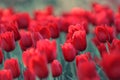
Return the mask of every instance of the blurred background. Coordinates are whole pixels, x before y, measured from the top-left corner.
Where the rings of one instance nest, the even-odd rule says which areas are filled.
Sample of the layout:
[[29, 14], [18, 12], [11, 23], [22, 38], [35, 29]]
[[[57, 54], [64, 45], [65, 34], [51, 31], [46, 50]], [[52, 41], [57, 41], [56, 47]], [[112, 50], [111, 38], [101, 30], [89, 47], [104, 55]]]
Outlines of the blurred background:
[[120, 0], [0, 0], [0, 7], [4, 8], [8, 7], [12, 7], [17, 11], [26, 11], [32, 13], [34, 10], [43, 9], [48, 5], [53, 5], [55, 10], [55, 13], [58, 14], [59, 14], [63, 11], [69, 11], [71, 8], [76, 7], [81, 7], [88, 10], [89, 9], [90, 9], [92, 1], [93, 2], [97, 2], [102, 4], [106, 4], [110, 6], [115, 10], [116, 10], [120, 3]]

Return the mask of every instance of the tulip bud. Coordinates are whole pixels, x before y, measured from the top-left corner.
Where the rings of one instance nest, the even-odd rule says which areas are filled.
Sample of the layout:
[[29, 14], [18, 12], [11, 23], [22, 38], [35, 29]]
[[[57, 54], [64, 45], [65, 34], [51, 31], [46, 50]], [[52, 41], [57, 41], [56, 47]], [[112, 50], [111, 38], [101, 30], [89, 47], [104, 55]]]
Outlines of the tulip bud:
[[15, 43], [14, 36], [13, 32], [4, 32], [6, 33], [2, 33], [0, 36], [1, 41], [0, 39], [1, 43], [0, 44], [1, 48], [8, 52], [9, 52], [15, 49]]
[[41, 34], [44, 39], [48, 39], [52, 36], [51, 35], [49, 27], [37, 25], [38, 26], [32, 27], [29, 29], [32, 31], [41, 33], [40, 34], [40, 36]]
[[20, 31], [21, 37], [21, 38], [19, 42], [20, 46], [21, 46], [22, 50], [25, 50], [33, 45], [33, 43], [32, 34], [29, 32], [22, 30]]
[[37, 75], [40, 79], [43, 78], [44, 78], [48, 77], [49, 71], [48, 73], [47, 61], [46, 56], [43, 54], [37, 54], [39, 55], [35, 55], [30, 59], [29, 64], [29, 68], [32, 73]]
[[100, 78], [97, 73], [95, 65], [93, 62], [84, 62], [80, 64], [78, 64], [77, 70], [78, 80], [100, 80]]
[[53, 38], [58, 38], [60, 33], [59, 27], [58, 27], [57, 23], [48, 23], [47, 27], [48, 26], [49, 27], [52, 39]]
[[20, 39], [20, 34], [18, 30], [18, 26], [16, 22], [5, 22], [4, 24], [7, 30], [9, 31], [13, 31], [15, 40], [16, 41]]
[[80, 54], [82, 55], [77, 55], [76, 58], [76, 66], [78, 67], [79, 64], [84, 62], [88, 62], [89, 60], [89, 58], [88, 54]]
[[4, 63], [4, 69], [7, 69], [11, 71], [13, 78], [16, 78], [20, 76], [20, 69], [19, 64], [17, 60], [18, 59], [10, 58], [12, 59], [7, 59]]
[[62, 50], [64, 58], [66, 61], [70, 62], [74, 60], [77, 52], [71, 43], [64, 43], [62, 46]]
[[[38, 51], [40, 51], [40, 53], [42, 53], [46, 55], [48, 62], [49, 63], [53, 61], [53, 60], [57, 58], [57, 45], [55, 40], [51, 41], [50, 41], [47, 39], [43, 40], [39, 40], [37, 43], [37, 47]], [[49, 46], [48, 47], [48, 45], [49, 45]]]
[[13, 80], [12, 75], [10, 70], [7, 70], [3, 69], [5, 70], [0, 70], [0, 80]]
[[120, 60], [120, 54], [116, 54], [115, 52], [115, 54], [111, 53], [112, 54], [107, 55], [109, 54], [104, 55], [101, 61], [101, 66], [103, 70], [109, 79], [110, 80], [119, 80], [120, 78], [120, 71], [119, 73], [120, 69], [120, 62], [119, 64]]
[[62, 66], [58, 60], [54, 60], [51, 64], [52, 74], [53, 77], [57, 77], [61, 75], [62, 73]]
[[22, 29], [20, 28], [24, 29], [28, 27], [29, 26], [30, 18], [29, 14], [27, 13], [18, 13], [16, 16], [16, 20], [19, 28]]
[[78, 50], [82, 51], [86, 49], [87, 46], [86, 33], [84, 30], [80, 30], [75, 32], [74, 33], [72, 37], [72, 43], [74, 47]]
[[26, 69], [23, 74], [24, 74], [24, 80], [35, 80], [35, 75], [32, 73], [31, 73], [29, 69]]
[[28, 68], [28, 65], [30, 60], [33, 56], [38, 54], [37, 50], [34, 49], [34, 48], [30, 48], [28, 49], [22, 53], [22, 59], [24, 65], [26, 65], [24, 66]]

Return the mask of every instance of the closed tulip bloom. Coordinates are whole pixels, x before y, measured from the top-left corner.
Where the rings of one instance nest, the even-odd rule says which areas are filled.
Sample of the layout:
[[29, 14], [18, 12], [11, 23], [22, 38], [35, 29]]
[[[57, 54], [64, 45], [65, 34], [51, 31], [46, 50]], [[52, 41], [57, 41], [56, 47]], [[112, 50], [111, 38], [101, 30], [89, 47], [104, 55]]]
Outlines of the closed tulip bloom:
[[[45, 40], [40, 40], [37, 42], [37, 46], [36, 46], [38, 50], [38, 52], [39, 50], [41, 54], [42, 53], [46, 55], [48, 62], [49, 63], [53, 61], [53, 60], [57, 58], [57, 45], [55, 40], [51, 41], [47, 39], [43, 39]], [[49, 45], [49, 46], [48, 47], [48, 45]]]
[[20, 76], [20, 69], [19, 64], [17, 60], [18, 59], [10, 58], [12, 59], [7, 59], [4, 63], [4, 69], [10, 70], [12, 74], [13, 78], [16, 78]]
[[19, 42], [22, 49], [23, 50], [25, 50], [33, 45], [33, 41], [31, 32], [23, 30], [20, 31], [21, 38]]
[[31, 73], [29, 69], [27, 69], [23, 72], [24, 78], [24, 80], [36, 80], [35, 77], [35, 76], [32, 72]]
[[62, 48], [62, 52], [65, 60], [69, 62], [73, 61], [75, 58], [77, 51], [76, 50], [71, 43], [65, 43], [60, 47]]
[[29, 67], [30, 71], [41, 79], [41, 78], [45, 78], [48, 77], [49, 71], [48, 72], [47, 61], [46, 56], [43, 54], [37, 54], [39, 55], [35, 55], [30, 59], [29, 63]]
[[6, 33], [2, 33], [0, 36], [1, 41], [0, 39], [1, 42], [0, 45], [2, 49], [8, 52], [13, 51], [15, 48], [15, 43], [14, 36], [13, 32], [4, 32]]
[[95, 28], [95, 32], [96, 36], [100, 42], [105, 42], [109, 39], [109, 35], [107, 31], [106, 27], [102, 26], [98, 26]]
[[4, 70], [0, 70], [0, 80], [13, 80], [13, 78], [10, 70], [8, 70], [2, 69]]
[[57, 77], [61, 75], [62, 73], [62, 66], [58, 60], [54, 60], [51, 64], [52, 75], [53, 77]]
[[70, 25], [68, 31], [69, 33], [74, 34], [75, 31], [79, 31], [81, 27], [81, 25], [79, 24], [75, 24], [77, 25]]
[[120, 78], [120, 62], [119, 64], [120, 60], [120, 54], [116, 54], [110, 53], [112, 54], [108, 55], [107, 54], [103, 56], [102, 60], [101, 61], [101, 66], [103, 70], [106, 74], [108, 76], [109, 80], [119, 80]]
[[51, 36], [50, 29], [47, 27], [38, 26], [37, 28], [36, 26], [36, 32], [39, 32], [42, 36], [44, 39], [49, 39]]
[[22, 53], [22, 59], [24, 66], [28, 68], [28, 65], [31, 58], [35, 55], [40, 54], [35, 50], [37, 49], [31, 48], [28, 49]]
[[72, 37], [72, 43], [75, 48], [80, 51], [81, 51], [85, 50], [87, 46], [86, 33], [84, 30], [80, 30], [75, 32], [74, 33]]
[[112, 28], [108, 26], [96, 26], [95, 30], [95, 34], [99, 41], [105, 43], [107, 41], [112, 42], [112, 41], [114, 37], [113, 28]]
[[60, 30], [57, 24], [58, 23], [53, 22], [55, 23], [48, 23], [47, 27], [48, 26], [49, 27], [52, 39], [53, 38], [58, 38], [60, 33]]
[[20, 34], [18, 30], [18, 26], [17, 23], [12, 21], [13, 22], [5, 22], [4, 24], [8, 32], [9, 31], [13, 31], [15, 40], [16, 41], [20, 39]]
[[[13, 15], [14, 16], [5, 17], [4, 20], [1, 20], [0, 25], [0, 27], [2, 27], [6, 28], [6, 31], [11, 31], [12, 32], [13, 30], [15, 41], [16, 41], [20, 39], [20, 34], [18, 30], [18, 26], [16, 21], [15, 20], [15, 16]], [[2, 19], [3, 19], [3, 18], [2, 17]]]
[[87, 61], [89, 62], [84, 62], [80, 64], [78, 64], [77, 70], [78, 80], [100, 80], [100, 78], [97, 73], [95, 65], [93, 62], [91, 62]]
[[76, 65], [78, 68], [78, 64], [85, 62], [88, 62], [91, 58], [91, 56], [89, 52], [85, 52], [87, 53], [81, 54], [76, 56]]
[[34, 47], [36, 47], [37, 41], [38, 41], [44, 38], [42, 36], [39, 32], [32, 32], [33, 43]]
[[51, 36], [51, 32], [48, 26], [46, 25], [42, 26], [39, 24], [37, 23], [39, 22], [34, 22], [36, 23], [31, 23], [31, 24], [29, 28], [30, 31], [35, 32], [39, 32], [40, 34], [40, 36], [41, 34], [44, 39], [49, 39]]
[[30, 20], [30, 17], [28, 13], [19, 13], [17, 14], [16, 15], [16, 19], [18, 26], [18, 28], [22, 29], [20, 28], [24, 29], [28, 28]]

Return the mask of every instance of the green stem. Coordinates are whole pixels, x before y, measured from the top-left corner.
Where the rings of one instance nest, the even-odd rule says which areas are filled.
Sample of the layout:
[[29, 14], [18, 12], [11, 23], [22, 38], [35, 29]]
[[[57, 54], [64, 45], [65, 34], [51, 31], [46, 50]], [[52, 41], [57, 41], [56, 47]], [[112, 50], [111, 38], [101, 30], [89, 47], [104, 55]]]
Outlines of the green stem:
[[110, 54], [109, 47], [108, 49], [108, 44], [106, 42], [105, 44], [108, 54]]
[[75, 79], [75, 75], [74, 64], [73, 63], [75, 62], [71, 62], [70, 66], [72, 75], [73, 75], [72, 78]]
[[9, 59], [10, 59], [10, 53], [7, 53], [6, 51], [2, 52], [4, 53], [4, 60]]
[[17, 55], [20, 67], [20, 70], [21, 74], [18, 79], [19, 80], [23, 79], [23, 73], [24, 67], [22, 61], [22, 51], [20, 47], [18, 42], [16, 42], [16, 47], [15, 54]]
[[49, 74], [49, 75], [47, 79], [48, 80], [54, 80], [54, 78], [52, 76], [51, 65], [52, 64], [48, 64]]

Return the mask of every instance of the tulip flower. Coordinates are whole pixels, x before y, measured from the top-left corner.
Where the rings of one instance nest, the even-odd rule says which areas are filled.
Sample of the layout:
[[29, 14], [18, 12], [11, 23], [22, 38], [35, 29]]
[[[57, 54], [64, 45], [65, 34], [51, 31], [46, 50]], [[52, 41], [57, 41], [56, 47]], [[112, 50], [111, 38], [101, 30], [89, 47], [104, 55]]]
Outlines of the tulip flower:
[[54, 60], [51, 64], [52, 74], [53, 77], [57, 77], [61, 75], [62, 73], [62, 66], [58, 60]]
[[4, 65], [4, 69], [10, 70], [12, 74], [13, 78], [16, 78], [20, 76], [20, 69], [19, 64], [17, 59], [12, 58], [10, 59], [5, 60]]

